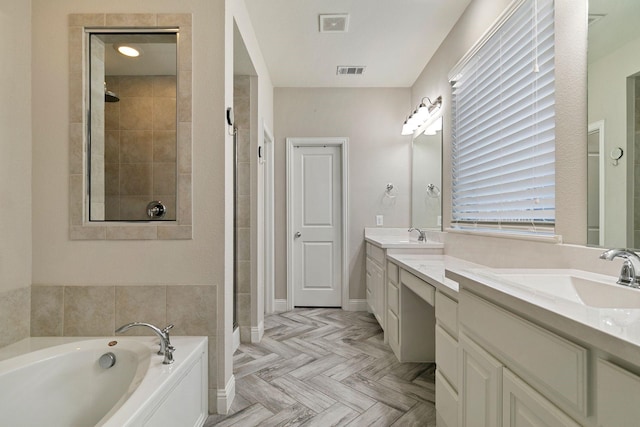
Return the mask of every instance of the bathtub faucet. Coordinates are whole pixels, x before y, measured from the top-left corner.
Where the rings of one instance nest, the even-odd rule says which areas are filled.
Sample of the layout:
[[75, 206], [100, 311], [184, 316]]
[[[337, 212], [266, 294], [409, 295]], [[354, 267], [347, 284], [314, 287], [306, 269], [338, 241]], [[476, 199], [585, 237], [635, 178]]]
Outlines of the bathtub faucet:
[[171, 364], [174, 362], [173, 357], [173, 352], [175, 349], [170, 342], [169, 330], [173, 328], [173, 323], [162, 329], [160, 329], [152, 324], [141, 322], [133, 322], [124, 325], [116, 329], [114, 333], [122, 333], [133, 327], [140, 326], [149, 328], [156, 333], [160, 339], [160, 349], [157, 354], [164, 355], [163, 364]]

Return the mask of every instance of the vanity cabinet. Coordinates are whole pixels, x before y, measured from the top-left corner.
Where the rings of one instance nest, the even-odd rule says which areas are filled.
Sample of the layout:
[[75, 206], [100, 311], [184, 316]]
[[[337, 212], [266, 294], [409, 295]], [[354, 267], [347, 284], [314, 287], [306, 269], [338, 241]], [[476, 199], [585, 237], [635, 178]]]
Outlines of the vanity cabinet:
[[458, 302], [438, 289], [435, 295], [435, 308], [436, 322], [435, 333], [436, 355], [436, 376], [435, 380], [436, 390], [436, 407], [439, 427], [458, 427], [458, 350], [459, 346], [458, 335]]
[[401, 362], [435, 362], [435, 288], [431, 285], [393, 263], [389, 261], [387, 265], [387, 303], [386, 307], [387, 327], [385, 331], [390, 346], [397, 358]]
[[460, 310], [460, 332], [459, 367], [460, 379], [459, 416], [460, 426], [581, 426], [575, 419], [588, 423], [590, 419], [590, 409], [588, 403], [588, 370], [589, 350], [533, 323], [478, 296], [464, 290], [459, 294]]
[[366, 298], [369, 311], [374, 315], [384, 331], [386, 328], [386, 321], [385, 314], [386, 298], [384, 285], [385, 281], [385, 255], [384, 250], [368, 243], [366, 245]]
[[597, 369], [597, 383], [596, 390], [597, 402], [598, 426], [605, 427], [632, 426], [640, 424], [640, 377], [606, 360], [598, 358], [596, 365]]

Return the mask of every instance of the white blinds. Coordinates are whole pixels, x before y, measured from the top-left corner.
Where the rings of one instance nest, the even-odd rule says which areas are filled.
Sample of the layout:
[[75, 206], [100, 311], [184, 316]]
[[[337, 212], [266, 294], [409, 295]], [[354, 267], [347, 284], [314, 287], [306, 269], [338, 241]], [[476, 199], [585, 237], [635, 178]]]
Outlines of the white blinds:
[[464, 227], [487, 226], [498, 228], [508, 224], [553, 224], [555, 219], [555, 165], [554, 50], [554, 13], [553, 0], [525, 0], [459, 68], [452, 80], [453, 145], [452, 150], [452, 217], [454, 226]]

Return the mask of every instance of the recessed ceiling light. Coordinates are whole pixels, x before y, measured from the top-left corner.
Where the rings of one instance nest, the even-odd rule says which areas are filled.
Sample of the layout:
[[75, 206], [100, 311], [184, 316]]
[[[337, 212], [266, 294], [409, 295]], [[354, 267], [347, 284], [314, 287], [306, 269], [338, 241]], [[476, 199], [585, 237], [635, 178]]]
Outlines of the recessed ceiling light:
[[319, 14], [319, 32], [348, 32], [349, 15], [347, 14]]
[[121, 54], [128, 57], [138, 57], [142, 55], [142, 49], [138, 47], [133, 45], [123, 44], [117, 44], [113, 46], [116, 51]]

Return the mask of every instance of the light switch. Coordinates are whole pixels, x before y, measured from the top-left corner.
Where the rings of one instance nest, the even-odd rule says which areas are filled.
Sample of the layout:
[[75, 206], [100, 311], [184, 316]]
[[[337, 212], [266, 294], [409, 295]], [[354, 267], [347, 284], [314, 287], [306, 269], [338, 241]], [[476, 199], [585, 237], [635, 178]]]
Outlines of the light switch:
[[383, 220], [383, 215], [376, 215], [376, 225], [379, 226], [383, 226], [384, 221]]

